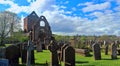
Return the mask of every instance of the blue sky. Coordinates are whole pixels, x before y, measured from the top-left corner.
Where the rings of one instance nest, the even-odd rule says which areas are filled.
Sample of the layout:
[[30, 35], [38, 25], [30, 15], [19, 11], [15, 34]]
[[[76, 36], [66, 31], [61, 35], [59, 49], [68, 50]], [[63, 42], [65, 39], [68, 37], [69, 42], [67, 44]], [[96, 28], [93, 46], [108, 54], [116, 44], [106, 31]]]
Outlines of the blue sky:
[[75, 34], [84, 35], [102, 35], [106, 34], [111, 35], [119, 35], [120, 37], [120, 0], [0, 0], [0, 11], [10, 11], [15, 13], [19, 15], [20, 18], [21, 16], [21, 25], [23, 25], [23, 19], [29, 14], [33, 11], [34, 11], [39, 15], [37, 16], [44, 15], [46, 17], [50, 25], [53, 32], [53, 33], [57, 34], [68, 35], [77, 35]]

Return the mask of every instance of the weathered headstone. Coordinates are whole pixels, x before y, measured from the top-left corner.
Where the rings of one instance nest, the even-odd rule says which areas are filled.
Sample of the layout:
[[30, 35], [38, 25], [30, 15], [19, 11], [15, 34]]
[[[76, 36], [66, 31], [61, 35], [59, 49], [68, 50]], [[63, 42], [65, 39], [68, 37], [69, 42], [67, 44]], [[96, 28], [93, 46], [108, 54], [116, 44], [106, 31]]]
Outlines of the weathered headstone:
[[63, 59], [64, 51], [63, 53], [64, 49], [68, 46], [68, 44], [64, 44], [61, 48], [61, 55], [60, 53], [61, 59], [59, 60], [63, 61]]
[[1, 47], [3, 48], [0, 48], [0, 58], [5, 58], [5, 51], [6, 51], [5, 47]]
[[16, 45], [12, 45], [7, 47], [6, 48], [6, 54], [5, 52], [6, 59], [10, 60], [9, 61], [9, 65], [12, 66], [18, 66], [19, 64], [19, 59], [20, 55], [19, 52], [20, 54], [19, 49]]
[[117, 59], [117, 45], [114, 43], [112, 43], [111, 52], [111, 59]]
[[[26, 62], [27, 58], [27, 43], [26, 41], [23, 45], [22, 43], [22, 52], [21, 52], [22, 64], [26, 64], [27, 60]], [[31, 64], [34, 64], [35, 62], [34, 54], [34, 50], [31, 50]]]
[[51, 62], [50, 66], [59, 66], [58, 56], [57, 52], [58, 48], [57, 44], [54, 38], [52, 38], [51, 45], [50, 43], [49, 49], [51, 52]]
[[27, 42], [24, 42], [22, 45], [21, 55], [22, 63], [22, 64], [26, 64], [27, 54], [27, 48], [26, 50], [27, 46]]
[[67, 46], [64, 50], [63, 60], [64, 64], [64, 66], [75, 66], [75, 51], [73, 47], [69, 46]]
[[93, 46], [94, 59], [97, 60], [101, 60], [101, 52], [100, 47], [98, 43], [94, 43]]
[[42, 43], [39, 41], [36, 46], [37, 53], [38, 52], [42, 52]]
[[104, 40], [103, 42], [104, 46], [105, 55], [108, 55], [108, 46], [109, 48], [108, 42]]
[[27, 54], [27, 61], [26, 66], [30, 66], [31, 64], [31, 51], [34, 50], [34, 47], [31, 41], [28, 41]]
[[9, 62], [8, 59], [0, 59], [0, 66], [9, 66]]
[[106, 43], [105, 48], [105, 55], [108, 55], [108, 47], [109, 47]]

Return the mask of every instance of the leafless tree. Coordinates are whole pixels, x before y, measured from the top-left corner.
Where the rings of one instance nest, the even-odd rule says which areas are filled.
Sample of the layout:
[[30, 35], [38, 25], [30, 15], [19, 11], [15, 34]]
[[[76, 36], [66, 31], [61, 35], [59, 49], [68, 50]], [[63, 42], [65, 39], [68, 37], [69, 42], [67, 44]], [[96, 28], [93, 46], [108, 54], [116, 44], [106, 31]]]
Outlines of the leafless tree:
[[6, 11], [2, 12], [0, 12], [0, 45], [3, 45], [4, 47], [4, 44], [6, 37], [12, 36], [13, 32], [13, 31], [17, 31], [20, 27], [21, 26], [18, 26], [20, 22], [20, 18], [18, 18], [18, 16], [14, 13]]

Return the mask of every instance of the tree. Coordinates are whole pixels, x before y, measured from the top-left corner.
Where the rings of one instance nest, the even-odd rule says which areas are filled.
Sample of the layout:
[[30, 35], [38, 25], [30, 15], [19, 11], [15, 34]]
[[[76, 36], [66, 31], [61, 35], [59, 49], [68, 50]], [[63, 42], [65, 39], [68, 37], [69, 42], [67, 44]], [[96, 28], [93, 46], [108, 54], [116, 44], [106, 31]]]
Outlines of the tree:
[[[4, 47], [5, 40], [7, 37], [12, 36], [13, 36], [13, 31], [17, 31], [20, 27], [20, 19], [17, 15], [17, 14], [7, 11], [3, 11], [5, 12], [0, 12], [0, 45], [3, 45]], [[18, 28], [18, 26], [19, 26], [19, 27]]]

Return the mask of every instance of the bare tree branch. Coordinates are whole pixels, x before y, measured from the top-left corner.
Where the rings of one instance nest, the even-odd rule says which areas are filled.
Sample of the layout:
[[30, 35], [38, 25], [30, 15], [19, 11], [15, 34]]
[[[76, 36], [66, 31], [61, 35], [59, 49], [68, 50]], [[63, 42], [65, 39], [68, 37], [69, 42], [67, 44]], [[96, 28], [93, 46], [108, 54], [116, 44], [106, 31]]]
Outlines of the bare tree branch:
[[17, 26], [18, 27], [14, 27], [19, 21], [19, 20], [18, 16], [14, 13], [13, 13], [6, 11], [4, 12], [0, 12], [0, 44], [2, 44], [3, 43], [5, 38], [11, 36], [12, 36], [12, 34], [15, 28], [19, 27]]

